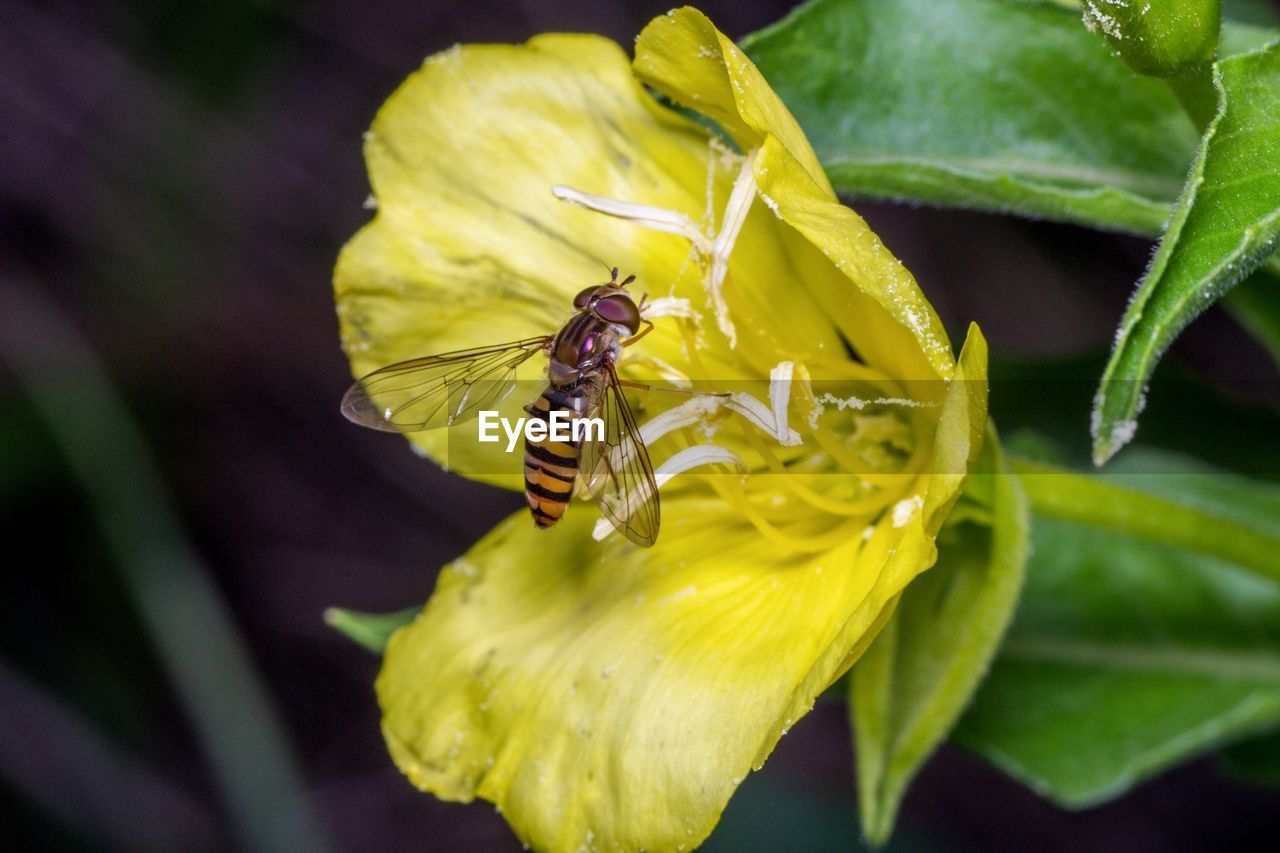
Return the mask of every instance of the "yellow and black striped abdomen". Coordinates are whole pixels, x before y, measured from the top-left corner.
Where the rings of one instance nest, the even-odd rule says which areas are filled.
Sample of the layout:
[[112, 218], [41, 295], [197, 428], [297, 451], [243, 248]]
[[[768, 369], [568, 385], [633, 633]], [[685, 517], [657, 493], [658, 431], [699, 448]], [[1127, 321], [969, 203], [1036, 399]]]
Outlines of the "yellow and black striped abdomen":
[[[573, 490], [579, 467], [579, 447], [577, 441], [560, 442], [549, 439], [525, 441], [525, 494], [537, 526], [543, 528], [551, 527], [566, 511]], [[570, 419], [583, 416], [587, 402], [587, 398], [549, 385], [542, 395], [525, 408], [530, 417], [550, 422], [551, 411], [562, 411]]]

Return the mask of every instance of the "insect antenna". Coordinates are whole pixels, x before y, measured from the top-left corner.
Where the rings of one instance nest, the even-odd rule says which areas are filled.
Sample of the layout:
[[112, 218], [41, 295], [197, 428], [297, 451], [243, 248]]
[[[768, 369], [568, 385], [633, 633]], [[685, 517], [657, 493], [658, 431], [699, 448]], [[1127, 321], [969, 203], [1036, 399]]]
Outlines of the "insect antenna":
[[616, 280], [617, 274], [614, 267], [612, 267], [606, 262], [600, 258], [592, 255], [591, 257], [601, 264], [605, 269], [611, 273], [611, 277]]

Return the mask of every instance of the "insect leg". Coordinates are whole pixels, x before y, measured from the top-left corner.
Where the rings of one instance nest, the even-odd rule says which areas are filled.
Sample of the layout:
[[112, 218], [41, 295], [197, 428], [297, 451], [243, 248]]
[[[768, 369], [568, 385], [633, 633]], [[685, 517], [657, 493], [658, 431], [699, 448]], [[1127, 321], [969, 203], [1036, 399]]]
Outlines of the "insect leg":
[[639, 390], [673, 393], [689, 396], [704, 396], [724, 398], [728, 398], [732, 396], [731, 392], [706, 392], [684, 389], [659, 387], [628, 380], [618, 379], [619, 386]]
[[630, 337], [622, 343], [622, 346], [627, 347], [637, 342], [654, 329], [654, 324], [650, 320], [642, 320], [646, 327], [638, 333]]

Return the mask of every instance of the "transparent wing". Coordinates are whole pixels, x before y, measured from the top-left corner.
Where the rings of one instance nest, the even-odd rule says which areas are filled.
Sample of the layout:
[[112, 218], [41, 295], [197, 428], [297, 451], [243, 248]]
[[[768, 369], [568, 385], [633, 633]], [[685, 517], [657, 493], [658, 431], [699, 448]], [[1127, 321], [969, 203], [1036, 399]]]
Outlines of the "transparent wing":
[[341, 413], [353, 423], [382, 431], [408, 432], [448, 426], [475, 417], [480, 410], [495, 407], [515, 388], [517, 368], [545, 347], [551, 337], [543, 336], [495, 346], [459, 351], [405, 361], [376, 370], [354, 383], [343, 396]]
[[615, 372], [610, 365], [600, 379], [603, 383], [598, 403], [590, 416], [603, 418], [605, 436], [581, 444], [580, 471], [585, 492], [595, 497], [603, 514], [616, 529], [637, 545], [648, 547], [656, 541], [660, 520], [659, 496], [649, 456]]

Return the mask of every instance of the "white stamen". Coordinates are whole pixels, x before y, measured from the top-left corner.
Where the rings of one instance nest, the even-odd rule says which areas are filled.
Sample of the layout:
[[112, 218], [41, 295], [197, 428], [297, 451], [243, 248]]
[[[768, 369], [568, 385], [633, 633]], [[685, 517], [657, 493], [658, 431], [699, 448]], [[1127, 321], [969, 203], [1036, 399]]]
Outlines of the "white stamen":
[[[723, 398], [707, 395], [700, 395], [661, 413], [639, 427], [640, 438], [645, 447], [652, 447], [660, 439], [672, 431], [701, 423], [718, 410], [723, 402]], [[622, 466], [623, 454], [629, 449], [629, 442], [612, 448], [610, 459], [611, 465], [615, 471]]]
[[[737, 392], [728, 397], [706, 395], [695, 397], [656, 416], [640, 427], [641, 438], [648, 447], [659, 439], [672, 431], [704, 422], [718, 411], [722, 406], [740, 415], [784, 446], [796, 446], [802, 443], [801, 434], [788, 427], [786, 410], [789, 381], [778, 379], [771, 383], [771, 398], [776, 407], [772, 410], [750, 394]], [[777, 373], [781, 366], [770, 373]]]
[[736, 331], [729, 315], [722, 288], [727, 273], [729, 256], [740, 233], [756, 195], [756, 182], [754, 172], [755, 150], [745, 157], [724, 212], [720, 229], [711, 247], [711, 265], [703, 284], [710, 296], [719, 328], [728, 339], [731, 348], [736, 347]]
[[668, 316], [692, 319], [696, 318], [696, 312], [691, 303], [688, 299], [668, 296], [656, 298], [646, 302], [641, 312], [643, 317], [650, 320]]
[[655, 472], [655, 481], [660, 488], [665, 485], [676, 475], [704, 465], [725, 464], [739, 471], [746, 471], [746, 465], [736, 454], [724, 447], [708, 444], [702, 444], [685, 448], [662, 463]]
[[779, 416], [750, 394], [737, 392], [725, 401], [725, 406], [741, 415], [784, 446], [799, 446], [803, 441], [798, 432], [785, 426], [785, 414], [781, 425], [784, 431], [778, 430]]
[[709, 396], [698, 396], [663, 412], [645, 423], [640, 428], [641, 438], [646, 446], [652, 446], [660, 438], [677, 429], [694, 425], [713, 415], [725, 401], [724, 398]]
[[686, 214], [654, 206], [621, 201], [588, 193], [563, 185], [555, 185], [551, 190], [557, 198], [600, 213], [624, 219], [650, 229], [681, 236], [689, 240], [700, 252], [707, 253], [711, 252], [711, 242], [694, 221]]
[[790, 431], [788, 427], [788, 407], [791, 381], [793, 374], [794, 364], [789, 361], [782, 361], [770, 371], [770, 402], [774, 416], [774, 434], [781, 442], [783, 437], [789, 435]]
[[[654, 479], [659, 489], [675, 476], [696, 467], [713, 464], [726, 464], [744, 472], [747, 467], [737, 455], [725, 448], [714, 445], [704, 444], [690, 447], [680, 451], [661, 464], [655, 472]], [[608, 518], [601, 518], [595, 524], [592, 535], [596, 541], [601, 541], [616, 530]], [[637, 506], [642, 502], [628, 495], [628, 501], [622, 502], [622, 506]]]

